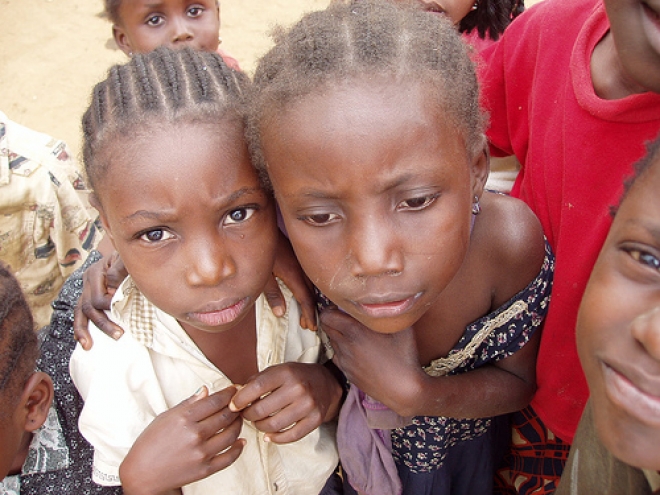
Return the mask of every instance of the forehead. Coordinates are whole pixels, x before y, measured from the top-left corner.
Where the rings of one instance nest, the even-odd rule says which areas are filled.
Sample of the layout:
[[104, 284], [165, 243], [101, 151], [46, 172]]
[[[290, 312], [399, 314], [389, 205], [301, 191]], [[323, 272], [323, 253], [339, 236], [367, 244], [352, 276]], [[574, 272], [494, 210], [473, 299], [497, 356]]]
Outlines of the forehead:
[[[320, 183], [331, 180], [335, 185], [343, 183], [353, 189], [367, 188], [382, 189], [405, 176], [425, 175], [437, 177], [455, 175], [458, 170], [468, 171], [468, 154], [463, 130], [449, 117], [435, 97], [435, 92], [419, 82], [363, 79], [347, 81], [315, 91], [298, 100], [269, 120], [262, 131], [262, 145], [270, 174], [277, 192], [290, 187], [276, 177], [280, 172], [289, 173], [295, 170], [299, 178]], [[369, 173], [368, 181], [355, 183], [356, 176]]]
[[108, 157], [105, 173], [95, 184], [100, 195], [104, 197], [106, 188], [111, 193], [132, 191], [131, 185], [136, 182], [156, 184], [165, 181], [174, 181], [176, 185], [191, 184], [197, 181], [200, 188], [205, 186], [225, 189], [231, 187], [234, 179], [257, 176], [250, 160], [243, 134], [243, 123], [234, 118], [225, 118], [216, 123], [201, 123], [179, 122], [139, 126], [129, 136], [118, 136], [106, 145], [104, 152]]

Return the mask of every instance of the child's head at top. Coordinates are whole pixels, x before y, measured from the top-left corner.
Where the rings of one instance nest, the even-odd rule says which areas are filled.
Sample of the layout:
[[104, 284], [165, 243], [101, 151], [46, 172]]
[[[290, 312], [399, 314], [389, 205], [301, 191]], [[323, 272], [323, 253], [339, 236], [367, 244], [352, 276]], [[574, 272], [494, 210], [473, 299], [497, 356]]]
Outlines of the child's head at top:
[[660, 198], [657, 193], [660, 188], [660, 139], [650, 145], [648, 155], [638, 164], [635, 181], [630, 184], [616, 214], [608, 236], [594, 268], [580, 307], [577, 326], [578, 352], [589, 386], [595, 423], [599, 436], [606, 448], [625, 463], [641, 468], [660, 470], [660, 341]]
[[46, 374], [34, 372], [39, 352], [37, 337], [34, 331], [32, 315], [17, 281], [4, 264], [0, 263], [0, 446], [0, 481], [9, 473], [19, 471], [24, 461], [32, 432], [42, 425], [46, 418], [53, 396], [52, 383]]
[[460, 268], [468, 248], [474, 210], [488, 172], [484, 119], [478, 103], [478, 88], [473, 67], [463, 42], [449, 21], [415, 9], [382, 2], [359, 1], [351, 5], [335, 4], [324, 11], [311, 13], [285, 33], [280, 33], [272, 50], [262, 58], [254, 75], [255, 92], [251, 98], [249, 137], [258, 167], [270, 178], [290, 239], [302, 266], [314, 284], [339, 307], [373, 330], [390, 333], [409, 327], [426, 312]]
[[[514, 18], [524, 11], [524, 0], [518, 0], [395, 0], [391, 1], [416, 6], [426, 12], [434, 14], [447, 16], [462, 34], [476, 30], [481, 38], [489, 38], [496, 41]], [[351, 4], [362, 0], [350, 0]]]
[[104, 0], [106, 14], [113, 24], [113, 35], [118, 46], [125, 54], [146, 53], [160, 46], [178, 47], [187, 46], [206, 51], [215, 52], [219, 45], [220, 11], [218, 0]]
[[153, 52], [134, 56], [129, 63], [111, 68], [108, 77], [94, 88], [91, 104], [83, 118], [83, 160], [93, 191], [92, 200], [97, 207], [106, 230], [135, 284], [152, 303], [178, 320], [187, 332], [221, 332], [246, 322], [272, 271], [276, 233], [273, 200], [263, 188], [250, 160], [244, 135], [244, 92], [249, 81], [245, 76], [229, 69], [218, 55], [189, 49], [177, 50], [159, 48]]

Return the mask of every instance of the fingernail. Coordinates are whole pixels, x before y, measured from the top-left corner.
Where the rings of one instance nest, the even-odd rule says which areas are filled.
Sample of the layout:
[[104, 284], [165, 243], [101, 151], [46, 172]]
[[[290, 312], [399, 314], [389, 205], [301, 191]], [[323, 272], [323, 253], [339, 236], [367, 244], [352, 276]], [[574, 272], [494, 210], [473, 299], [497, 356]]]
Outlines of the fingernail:
[[285, 313], [284, 308], [283, 308], [280, 306], [275, 306], [277, 307], [273, 308], [273, 313], [278, 317], [282, 317], [284, 314]]
[[83, 348], [85, 348], [87, 344], [87, 340], [83, 338], [80, 338], [78, 341]]
[[231, 412], [238, 412], [239, 410], [235, 405], [233, 401], [233, 400], [229, 403], [228, 407]]
[[117, 340], [122, 336], [122, 332], [118, 331], [114, 331], [112, 335], [113, 339]]

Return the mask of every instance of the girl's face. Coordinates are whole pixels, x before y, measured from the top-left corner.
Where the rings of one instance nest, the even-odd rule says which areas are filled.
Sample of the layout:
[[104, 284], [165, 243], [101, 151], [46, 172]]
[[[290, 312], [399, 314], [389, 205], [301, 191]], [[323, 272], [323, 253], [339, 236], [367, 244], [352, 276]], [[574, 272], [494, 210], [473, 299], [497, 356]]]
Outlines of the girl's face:
[[218, 49], [220, 21], [219, 6], [216, 0], [124, 0], [119, 7], [120, 24], [113, 26], [113, 34], [118, 45], [126, 54], [150, 52], [160, 46], [168, 46], [172, 48], [187, 46], [204, 51], [214, 52]]
[[413, 325], [426, 311], [452, 279], [461, 265], [469, 244], [473, 197], [481, 194], [488, 163], [484, 153], [472, 160], [468, 154], [463, 134], [444, 114], [422, 83], [385, 81], [374, 83], [372, 79], [354, 79], [310, 94], [272, 117], [262, 129], [262, 144], [268, 170], [290, 239], [301, 265], [314, 284], [339, 307], [373, 330], [391, 334]]
[[447, 15], [454, 25], [458, 25], [468, 14], [473, 8], [475, 4], [475, 0], [398, 0], [399, 2], [418, 6], [422, 10], [433, 14], [442, 15]]
[[611, 27], [611, 31], [621, 63], [626, 73], [632, 78], [633, 82], [650, 91], [660, 92], [660, 5], [656, 2], [650, 2], [638, 0], [605, 0], [604, 2]]
[[581, 305], [577, 326], [578, 351], [589, 385], [597, 430], [605, 446], [617, 457], [631, 465], [656, 470], [660, 469], [660, 352], [660, 196], [656, 193], [660, 187], [660, 163], [656, 160], [655, 166], [636, 182], [617, 214], [592, 274]]
[[189, 124], [153, 126], [129, 140], [106, 150], [112, 157], [97, 194], [101, 207], [101, 217], [111, 239], [138, 287], [151, 302], [178, 320], [187, 331], [190, 327], [207, 332], [222, 332], [238, 325], [251, 310], [272, 272], [276, 235], [273, 201], [262, 189], [244, 143], [242, 124], [226, 119], [219, 125]]

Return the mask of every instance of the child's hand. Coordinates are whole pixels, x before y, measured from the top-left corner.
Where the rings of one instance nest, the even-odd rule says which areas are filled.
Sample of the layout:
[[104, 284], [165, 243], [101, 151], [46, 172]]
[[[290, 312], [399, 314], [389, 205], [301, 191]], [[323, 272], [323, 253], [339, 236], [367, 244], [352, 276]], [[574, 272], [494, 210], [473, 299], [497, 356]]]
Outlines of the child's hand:
[[266, 433], [266, 440], [278, 443], [287, 443], [299, 440], [325, 422], [334, 419], [338, 414], [342, 393], [342, 387], [330, 371], [320, 364], [294, 363], [290, 362], [270, 367], [250, 379], [246, 385], [239, 390], [231, 401], [230, 409], [234, 411], [242, 411], [242, 416], [253, 423], [256, 428]]
[[120, 467], [120, 476], [125, 494], [140, 494], [159, 495], [207, 477], [231, 465], [241, 454], [245, 440], [238, 438], [243, 423], [240, 415], [229, 410], [227, 406], [237, 390], [232, 386], [208, 396], [207, 387], [203, 387], [200, 391], [171, 409], [157, 416], [137, 439]]
[[108, 319], [104, 311], [110, 309], [110, 303], [113, 295], [123, 280], [128, 274], [119, 254], [115, 251], [109, 256], [91, 265], [83, 275], [83, 290], [75, 308], [74, 317], [74, 336], [85, 350], [89, 350], [93, 344], [88, 328], [89, 319], [105, 333], [115, 339], [120, 338], [123, 333], [123, 329]]
[[392, 334], [383, 334], [375, 332], [360, 323], [352, 317], [337, 309], [325, 309], [321, 315], [321, 325], [329, 339], [334, 352], [333, 360], [345, 375], [349, 382], [353, 383], [365, 393], [378, 400], [402, 416], [412, 416], [409, 409], [414, 408], [421, 385], [426, 378], [419, 361], [415, 337], [411, 328]]
[[289, 241], [280, 230], [279, 234], [273, 271], [273, 277], [264, 291], [269, 304], [276, 316], [283, 316], [286, 304], [280, 290], [275, 277], [280, 278], [291, 291], [293, 295], [300, 305], [301, 309], [300, 325], [304, 328], [316, 331], [316, 315], [313, 289], [311, 283], [302, 270]]

